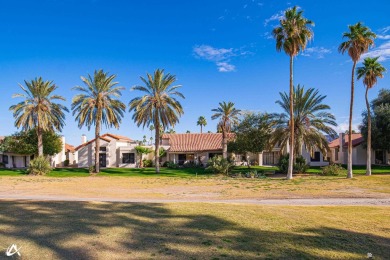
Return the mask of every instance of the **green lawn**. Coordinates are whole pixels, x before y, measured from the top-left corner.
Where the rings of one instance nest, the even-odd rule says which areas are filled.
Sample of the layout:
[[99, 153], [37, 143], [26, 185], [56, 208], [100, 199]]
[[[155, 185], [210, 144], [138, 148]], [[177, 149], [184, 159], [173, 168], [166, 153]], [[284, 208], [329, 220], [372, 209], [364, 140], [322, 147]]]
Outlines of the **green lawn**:
[[371, 253], [375, 259], [389, 259], [390, 245], [390, 236], [389, 229], [390, 212], [387, 207], [367, 207], [361, 206], [339, 207], [329, 206], [325, 207], [315, 206], [269, 206], [193, 203], [171, 203], [163, 204], [129, 203], [57, 202], [13, 201], [0, 201], [0, 243], [5, 249], [8, 245], [15, 244], [21, 248], [21, 258], [34, 260], [47, 259], [268, 259], [367, 259], [367, 253]]
[[[197, 175], [206, 177], [213, 175], [207, 172], [202, 168], [181, 168], [177, 169], [161, 168], [160, 174], [156, 174], [154, 168], [145, 168], [141, 169], [135, 168], [105, 168], [97, 176], [131, 176], [138, 177], [142, 176], [147, 177], [192, 177]], [[56, 168], [46, 176], [55, 177], [84, 177], [89, 176], [88, 169], [80, 168]], [[253, 170], [262, 171], [278, 171], [278, 167], [252, 166], [250, 169], [245, 166], [240, 166], [233, 169], [234, 173], [242, 172], [242, 173]], [[24, 170], [0, 169], [0, 176], [20, 176], [26, 174]], [[372, 168], [372, 174], [390, 174], [390, 166], [378, 166], [374, 165]], [[354, 166], [353, 169], [354, 174], [365, 175], [365, 166]], [[306, 173], [317, 174], [321, 173], [321, 167], [311, 167]]]

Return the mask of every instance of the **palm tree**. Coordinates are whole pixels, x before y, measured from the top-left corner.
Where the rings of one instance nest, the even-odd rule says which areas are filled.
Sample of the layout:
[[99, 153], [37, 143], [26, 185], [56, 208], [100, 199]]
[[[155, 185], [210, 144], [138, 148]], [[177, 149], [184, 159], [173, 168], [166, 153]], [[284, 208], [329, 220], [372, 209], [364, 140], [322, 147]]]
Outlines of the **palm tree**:
[[143, 168], [143, 156], [144, 154], [148, 154], [152, 152], [153, 151], [149, 148], [141, 146], [136, 146], [135, 149], [137, 153], [138, 155], [139, 153], [139, 168]]
[[142, 144], [145, 145], [147, 140], [146, 139], [146, 135], [144, 135], [143, 138]]
[[170, 134], [174, 134], [177, 132], [175, 130], [171, 128], [172, 129], [169, 129], [166, 133]]
[[[280, 26], [275, 28], [273, 31], [273, 35], [276, 40], [276, 48], [278, 52], [283, 50], [290, 58], [290, 91], [289, 95], [290, 101], [290, 120], [291, 118], [290, 127], [290, 147], [294, 147], [294, 124], [293, 101], [293, 61], [294, 57], [298, 55], [300, 51], [303, 51], [306, 47], [308, 42], [313, 36], [313, 32], [309, 26], [314, 26], [313, 22], [303, 17], [303, 11], [299, 11], [296, 6], [285, 11], [284, 18], [280, 20]], [[287, 179], [292, 179], [294, 158], [291, 152], [289, 160]]]
[[357, 80], [363, 78], [363, 83], [366, 87], [365, 96], [366, 105], [367, 109], [367, 127], [368, 131], [367, 138], [367, 156], [366, 175], [371, 176], [371, 116], [370, 105], [368, 99], [368, 90], [374, 86], [377, 82], [377, 78], [383, 78], [383, 75], [386, 70], [378, 61], [379, 57], [371, 58], [368, 57], [364, 59], [363, 66], [357, 68]]
[[206, 126], [207, 125], [207, 121], [205, 117], [203, 116], [201, 116], [198, 118], [197, 125], [201, 127], [201, 134], [202, 132], [203, 126]]
[[25, 93], [19, 94], [14, 94], [12, 98], [19, 97], [25, 99], [18, 104], [13, 105], [9, 108], [13, 113], [15, 120], [15, 125], [18, 129], [21, 127], [23, 131], [34, 129], [36, 129], [38, 141], [38, 155], [43, 156], [43, 131], [61, 131], [65, 123], [65, 116], [64, 111], [69, 111], [66, 107], [52, 101], [59, 100], [65, 101], [65, 98], [59, 95], [54, 95], [53, 93], [58, 87], [51, 81], [45, 81], [40, 77], [29, 82], [25, 81], [24, 80], [26, 87], [19, 85], [20, 87]]
[[218, 128], [222, 131], [222, 136], [223, 158], [227, 159], [227, 144], [228, 140], [227, 135], [230, 131], [232, 127], [238, 123], [241, 110], [239, 110], [234, 107], [234, 103], [230, 102], [226, 103], [225, 101], [219, 103], [219, 107], [211, 110], [215, 113], [211, 116], [212, 120], [217, 119], [219, 118], [220, 120], [218, 124]]
[[[163, 131], [169, 127], [174, 125], [179, 122], [179, 118], [184, 112], [180, 102], [175, 98], [178, 97], [185, 98], [183, 94], [177, 90], [182, 86], [178, 85], [172, 85], [176, 80], [176, 76], [169, 74], [164, 75], [164, 70], [157, 69], [153, 75], [147, 74], [146, 78], [140, 77], [145, 86], [136, 86], [131, 89], [134, 90], [144, 91], [145, 95], [132, 99], [129, 104], [129, 111], [134, 111], [132, 118], [138, 126], [142, 125], [144, 127], [149, 126], [153, 123], [155, 128]], [[161, 131], [155, 130], [155, 158], [156, 172], [160, 173], [159, 160], [159, 152]]]
[[[317, 147], [324, 155], [329, 151], [328, 140], [324, 134], [334, 137], [338, 134], [331, 128], [337, 125], [335, 118], [330, 112], [329, 114], [330, 107], [322, 102], [327, 97], [325, 96], [319, 95], [319, 91], [309, 87], [305, 92], [305, 88], [298, 85], [294, 90], [294, 128], [295, 145], [293, 149], [290, 149], [290, 156], [302, 155], [302, 148], [304, 147], [312, 154]], [[271, 125], [273, 125], [275, 129], [272, 135], [270, 143], [270, 147], [274, 147], [278, 143], [282, 150], [286, 150], [290, 136], [290, 129], [289, 125], [290, 119], [289, 115], [290, 101], [288, 94], [285, 92], [280, 94], [281, 100], [275, 101], [282, 108], [284, 113], [271, 115], [273, 119]]]
[[[149, 129], [151, 132], [151, 139], [153, 135], [152, 133], [154, 129], [155, 131], [155, 129], [154, 125], [150, 125], [149, 128]], [[151, 142], [151, 144], [152, 144], [152, 143]]]
[[[354, 25], [349, 25], [349, 31], [343, 34], [343, 38], [347, 39], [346, 41], [341, 43], [338, 49], [343, 55], [346, 51], [351, 58], [353, 62], [351, 80], [351, 96], [350, 100], [349, 123], [349, 133], [353, 132], [352, 131], [352, 118], [353, 114], [354, 92], [354, 79], [356, 63], [360, 60], [361, 55], [368, 51], [369, 47], [373, 46], [376, 35], [368, 28], [359, 22]], [[347, 178], [353, 178], [352, 167], [352, 135], [348, 135], [348, 169]]]
[[114, 81], [117, 75], [110, 75], [102, 70], [95, 71], [93, 77], [89, 74], [88, 77], [80, 77], [85, 86], [77, 86], [72, 89], [82, 92], [82, 94], [75, 95], [72, 101], [72, 105], [73, 115], [76, 115], [76, 120], [78, 123], [78, 127], [81, 128], [85, 125], [89, 130], [93, 124], [95, 127], [95, 172], [99, 174], [100, 132], [102, 123], [107, 127], [114, 127], [118, 129], [123, 117], [126, 106], [118, 99], [121, 95], [121, 91], [124, 90], [124, 87], [116, 86], [120, 83]]

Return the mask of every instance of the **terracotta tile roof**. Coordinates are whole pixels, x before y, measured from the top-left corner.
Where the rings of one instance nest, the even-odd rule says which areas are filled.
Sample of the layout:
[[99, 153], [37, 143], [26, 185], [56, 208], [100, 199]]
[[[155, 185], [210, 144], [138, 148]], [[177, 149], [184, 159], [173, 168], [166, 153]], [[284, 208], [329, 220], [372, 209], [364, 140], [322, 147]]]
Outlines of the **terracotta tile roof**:
[[[364, 142], [363, 136], [359, 133], [355, 134], [352, 134], [352, 146], [354, 147], [359, 145]], [[340, 147], [340, 138], [338, 138], [329, 143], [329, 147], [331, 148], [335, 148]], [[344, 147], [347, 147], [348, 145], [348, 135], [345, 135], [344, 139], [345, 143], [344, 142]]]
[[74, 152], [75, 151], [75, 147], [72, 145], [65, 143], [65, 150], [67, 151]]
[[113, 138], [117, 140], [129, 141], [133, 141], [133, 140], [125, 136], [118, 135], [114, 134], [107, 133], [101, 136], [102, 137], [109, 137]]
[[[222, 133], [205, 133], [201, 134], [199, 133], [195, 134], [189, 133], [184, 134], [163, 134], [162, 139], [168, 139], [170, 147], [169, 150], [171, 152], [192, 152], [211, 151], [222, 150]], [[234, 134], [228, 134], [230, 139], [234, 138]]]
[[[95, 142], [96, 138], [95, 138], [91, 140], [83, 144], [82, 144], [75, 148], [76, 151], [83, 147], [84, 147], [94, 142]], [[100, 136], [100, 140], [101, 139], [107, 142], [110, 142], [111, 140], [106, 138], [102, 136]]]

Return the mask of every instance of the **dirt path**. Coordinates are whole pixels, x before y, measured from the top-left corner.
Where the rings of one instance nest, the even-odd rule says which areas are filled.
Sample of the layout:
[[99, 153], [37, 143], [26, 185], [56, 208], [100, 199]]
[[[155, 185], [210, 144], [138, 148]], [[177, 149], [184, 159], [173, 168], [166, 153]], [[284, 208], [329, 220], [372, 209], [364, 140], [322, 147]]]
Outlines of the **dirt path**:
[[300, 206], [390, 206], [390, 198], [386, 199], [370, 198], [317, 198], [309, 199], [311, 198], [301, 199], [241, 199], [237, 200], [233, 199], [180, 199], [123, 199], [103, 197], [79, 198], [75, 197], [55, 196], [45, 196], [23, 195], [10, 195], [8, 196], [0, 195], [0, 204], [2, 200], [23, 200], [46, 201], [86, 201], [90, 202], [94, 201], [103, 202], [152, 203], [165, 203], [190, 202], [213, 203], [240, 204], [270, 205]]

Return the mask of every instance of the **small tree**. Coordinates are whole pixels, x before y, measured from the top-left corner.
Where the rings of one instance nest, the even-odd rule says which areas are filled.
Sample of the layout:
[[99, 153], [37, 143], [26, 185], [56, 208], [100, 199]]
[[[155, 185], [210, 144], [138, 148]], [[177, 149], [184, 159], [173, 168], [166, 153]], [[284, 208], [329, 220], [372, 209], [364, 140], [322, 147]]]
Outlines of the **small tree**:
[[[29, 131], [25, 131], [17, 132], [10, 136], [7, 136], [4, 140], [0, 145], [0, 151], [6, 152], [6, 151], [15, 153], [28, 155], [33, 154], [35, 155], [38, 154], [38, 138], [36, 134], [36, 130], [34, 129]], [[62, 146], [61, 136], [51, 131], [45, 131], [42, 133], [43, 145], [43, 154], [46, 155], [52, 156], [61, 152]]]
[[142, 159], [143, 161], [143, 156], [144, 154], [148, 154], [152, 152], [152, 149], [146, 147], [140, 146], [136, 146], [135, 149], [139, 155], [140, 157], [139, 168], [142, 168], [143, 166]]
[[[238, 125], [233, 128], [233, 132], [237, 135], [236, 136], [235, 140], [228, 143], [228, 151], [238, 154], [243, 154], [247, 157], [247, 153], [254, 153], [254, 154], [262, 152], [266, 147], [272, 131], [271, 125], [270, 118], [267, 114], [259, 114], [249, 113], [244, 116], [240, 121]], [[250, 164], [248, 161], [248, 168], [250, 168]]]

